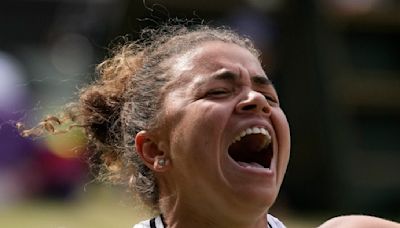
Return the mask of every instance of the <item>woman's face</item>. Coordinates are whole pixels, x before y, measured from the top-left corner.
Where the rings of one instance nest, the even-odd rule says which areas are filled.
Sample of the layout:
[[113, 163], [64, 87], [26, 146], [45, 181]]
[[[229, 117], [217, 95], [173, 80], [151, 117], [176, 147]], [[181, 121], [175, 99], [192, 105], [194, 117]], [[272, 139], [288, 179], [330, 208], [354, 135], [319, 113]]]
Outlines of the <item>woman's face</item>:
[[231, 210], [248, 211], [252, 209], [264, 211], [270, 207], [276, 198], [284, 176], [289, 158], [290, 138], [288, 122], [279, 105], [278, 95], [256, 57], [246, 49], [233, 44], [216, 41], [205, 43], [188, 53], [173, 60], [171, 72], [174, 76], [173, 85], [165, 98], [165, 125], [161, 130], [162, 140], [166, 142], [170, 168], [161, 177], [167, 185], [167, 191], [188, 207], [198, 208], [204, 205], [206, 210], [223, 209], [231, 214]]

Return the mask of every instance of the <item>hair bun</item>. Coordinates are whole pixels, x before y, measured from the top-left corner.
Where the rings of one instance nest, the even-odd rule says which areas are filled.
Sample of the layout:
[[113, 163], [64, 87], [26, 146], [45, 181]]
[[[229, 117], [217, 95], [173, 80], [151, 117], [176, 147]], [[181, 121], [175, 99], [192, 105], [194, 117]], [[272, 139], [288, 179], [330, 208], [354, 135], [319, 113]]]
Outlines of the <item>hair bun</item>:
[[84, 124], [87, 128], [90, 137], [104, 144], [115, 145], [121, 143], [120, 115], [124, 100], [124, 95], [129, 80], [136, 72], [142, 63], [142, 55], [137, 49], [135, 44], [131, 43], [120, 47], [114, 50], [114, 55], [97, 66], [96, 70], [99, 78], [96, 82], [88, 87], [83, 89], [80, 95], [80, 101], [79, 103]]

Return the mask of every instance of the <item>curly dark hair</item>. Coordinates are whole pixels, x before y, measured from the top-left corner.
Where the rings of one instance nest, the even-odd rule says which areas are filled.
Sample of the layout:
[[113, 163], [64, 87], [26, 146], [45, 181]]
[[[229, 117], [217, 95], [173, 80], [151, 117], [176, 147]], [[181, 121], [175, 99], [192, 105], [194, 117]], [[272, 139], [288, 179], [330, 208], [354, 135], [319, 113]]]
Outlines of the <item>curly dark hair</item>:
[[[206, 42], [213, 41], [219, 41], [235, 44], [245, 48], [259, 58], [259, 53], [249, 39], [241, 36], [229, 29], [220, 27], [216, 29], [206, 25], [189, 26], [181, 25], [166, 25], [156, 29], [146, 29], [141, 32], [141, 39], [134, 42], [127, 42], [113, 50], [110, 57], [96, 67], [97, 80], [80, 91], [78, 101], [67, 106], [64, 114], [70, 120], [84, 129], [87, 136], [90, 155], [89, 163], [100, 180], [129, 186], [147, 205], [154, 209], [158, 209], [159, 193], [157, 183], [153, 174], [149, 168], [145, 166], [135, 150], [135, 135], [142, 130], [152, 131], [161, 125], [163, 114], [163, 101], [167, 92], [173, 87], [174, 79], [170, 72], [170, 65], [168, 61], [193, 49]], [[53, 116], [45, 119], [36, 128], [21, 131], [23, 135], [31, 135], [40, 130], [52, 133], [56, 131], [54, 126], [61, 123], [60, 119]]]

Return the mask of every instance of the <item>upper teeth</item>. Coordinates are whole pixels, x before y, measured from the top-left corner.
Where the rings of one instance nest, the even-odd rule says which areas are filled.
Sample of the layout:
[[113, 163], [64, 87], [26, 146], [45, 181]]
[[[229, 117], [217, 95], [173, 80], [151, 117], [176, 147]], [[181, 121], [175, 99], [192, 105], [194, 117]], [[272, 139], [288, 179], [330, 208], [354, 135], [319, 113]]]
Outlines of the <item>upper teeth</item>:
[[232, 144], [236, 142], [241, 140], [244, 136], [252, 134], [261, 134], [265, 135], [267, 140], [267, 144], [269, 144], [271, 141], [271, 137], [269, 133], [266, 129], [258, 127], [251, 127], [253, 128], [248, 128], [244, 130], [237, 136], [235, 138], [232, 143]]

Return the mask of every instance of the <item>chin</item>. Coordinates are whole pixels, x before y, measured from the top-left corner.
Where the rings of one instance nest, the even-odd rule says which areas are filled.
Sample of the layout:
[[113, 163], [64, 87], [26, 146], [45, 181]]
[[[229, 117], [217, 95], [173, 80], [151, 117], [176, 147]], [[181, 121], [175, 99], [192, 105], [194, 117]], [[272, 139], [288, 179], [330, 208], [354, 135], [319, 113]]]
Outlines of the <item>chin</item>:
[[250, 207], [259, 210], [265, 211], [269, 209], [274, 203], [276, 199], [278, 194], [278, 190], [275, 188], [268, 188], [262, 187], [258, 188], [253, 186], [245, 188], [242, 188], [240, 192], [241, 193], [237, 192], [239, 194], [238, 198], [243, 206], [247, 205], [247, 207]]

